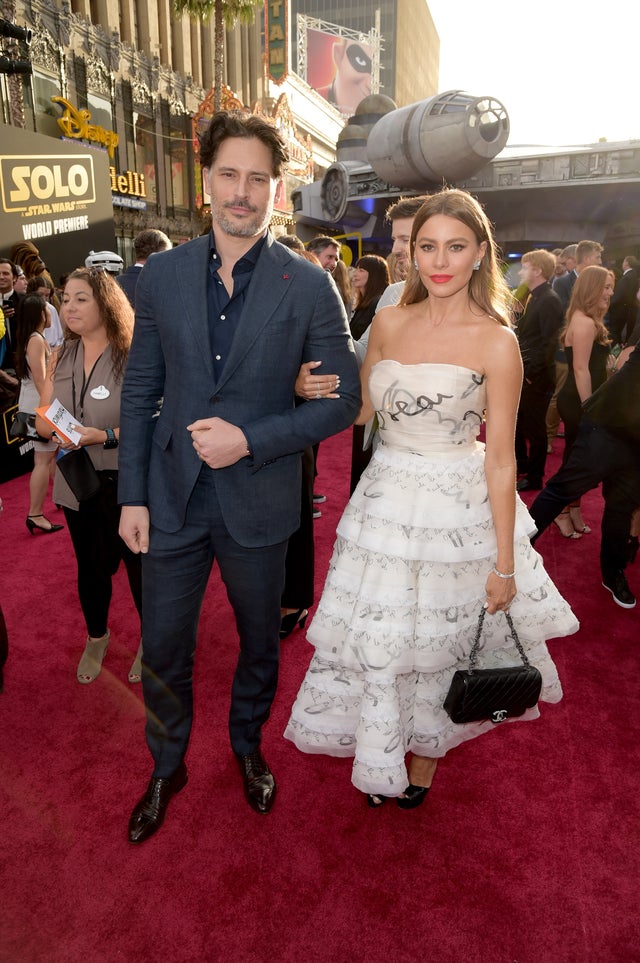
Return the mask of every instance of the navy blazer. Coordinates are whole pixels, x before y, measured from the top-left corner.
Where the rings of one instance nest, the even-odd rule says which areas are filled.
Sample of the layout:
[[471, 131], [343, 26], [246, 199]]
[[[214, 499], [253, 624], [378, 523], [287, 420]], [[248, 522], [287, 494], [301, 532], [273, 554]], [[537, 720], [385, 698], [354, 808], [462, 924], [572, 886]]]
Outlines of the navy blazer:
[[[217, 496], [227, 529], [235, 540], [247, 547], [266, 546], [286, 539], [299, 527], [301, 450], [353, 424], [361, 403], [358, 369], [341, 298], [329, 274], [281, 245], [268, 234], [254, 269], [227, 362], [217, 384], [214, 373], [207, 312], [208, 235], [151, 257], [142, 269], [136, 289], [136, 323], [122, 391], [119, 461], [119, 501], [124, 504], [148, 504], [152, 525], [170, 533], [181, 529], [190, 495], [203, 468], [185, 426], [200, 418], [218, 417], [244, 429], [252, 455], [215, 472]], [[315, 400], [295, 406], [294, 385], [301, 363], [313, 360], [324, 362], [317, 371], [340, 375], [340, 398]]]
[[569, 305], [573, 288], [577, 279], [577, 273], [573, 270], [566, 274], [554, 279], [552, 287], [561, 300], [565, 314]]
[[135, 293], [137, 282], [143, 266], [134, 264], [125, 271], [116, 277], [116, 281], [125, 293], [131, 305], [135, 308]]

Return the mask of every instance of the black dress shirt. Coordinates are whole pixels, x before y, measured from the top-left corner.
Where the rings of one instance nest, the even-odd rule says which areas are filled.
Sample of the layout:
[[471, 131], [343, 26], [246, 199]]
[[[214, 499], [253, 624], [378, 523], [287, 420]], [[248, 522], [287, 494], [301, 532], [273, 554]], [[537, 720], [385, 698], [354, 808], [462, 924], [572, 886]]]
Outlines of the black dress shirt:
[[219, 275], [219, 269], [222, 263], [215, 246], [215, 237], [212, 229], [210, 236], [210, 257], [207, 283], [208, 317], [215, 378], [219, 380], [230, 351], [236, 328], [242, 312], [253, 271], [265, 240], [266, 235], [262, 236], [251, 248], [248, 252], [235, 263], [232, 273], [233, 283], [233, 291], [230, 297], [225, 286]]

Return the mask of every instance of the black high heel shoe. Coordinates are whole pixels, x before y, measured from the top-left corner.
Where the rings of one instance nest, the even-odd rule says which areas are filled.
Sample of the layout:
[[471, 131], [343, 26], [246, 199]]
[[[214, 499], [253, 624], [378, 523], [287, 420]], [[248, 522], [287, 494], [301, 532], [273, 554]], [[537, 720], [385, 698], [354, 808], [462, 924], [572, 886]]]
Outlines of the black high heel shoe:
[[407, 810], [415, 808], [421, 805], [429, 791], [429, 787], [424, 787], [411, 784], [404, 790], [404, 797], [397, 797], [396, 801], [399, 808]]
[[385, 803], [388, 797], [384, 795], [379, 794], [366, 794], [369, 807], [374, 809], [379, 808]]
[[285, 639], [293, 632], [296, 627], [304, 628], [309, 611], [305, 608], [301, 608], [294, 612], [290, 613], [282, 617], [279, 635], [281, 639]]
[[27, 516], [26, 521], [26, 525], [29, 531], [32, 536], [36, 530], [37, 531], [47, 534], [61, 530], [62, 530], [64, 526], [59, 524], [54, 524], [49, 522], [49, 528], [38, 524], [32, 519], [43, 518], [48, 521], [44, 515], [40, 514], [41, 515]]

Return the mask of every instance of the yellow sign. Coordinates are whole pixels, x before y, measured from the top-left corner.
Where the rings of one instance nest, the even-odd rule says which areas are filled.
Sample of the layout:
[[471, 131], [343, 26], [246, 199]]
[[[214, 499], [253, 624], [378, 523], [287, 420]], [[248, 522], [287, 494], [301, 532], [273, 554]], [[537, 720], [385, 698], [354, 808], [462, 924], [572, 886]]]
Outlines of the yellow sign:
[[106, 147], [110, 158], [114, 158], [114, 152], [120, 140], [117, 133], [97, 125], [90, 124], [91, 114], [88, 110], [78, 110], [68, 101], [61, 97], [55, 96], [50, 99], [64, 108], [62, 116], [56, 121], [66, 137], [73, 139], [87, 140], [91, 142], [100, 144]]
[[145, 179], [144, 175], [137, 172], [128, 170], [118, 175], [114, 166], [109, 167], [111, 188], [112, 193], [117, 193], [138, 196], [143, 198], [147, 198]]

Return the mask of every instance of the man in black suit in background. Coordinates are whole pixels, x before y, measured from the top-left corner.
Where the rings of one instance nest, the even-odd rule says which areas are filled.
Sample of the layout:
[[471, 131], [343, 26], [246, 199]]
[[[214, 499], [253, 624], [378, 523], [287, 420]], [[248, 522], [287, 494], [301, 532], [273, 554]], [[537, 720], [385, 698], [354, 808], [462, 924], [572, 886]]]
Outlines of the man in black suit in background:
[[623, 274], [616, 284], [609, 308], [609, 329], [613, 343], [621, 344], [629, 341], [633, 332], [638, 314], [638, 303], [637, 296], [640, 285], [640, 277], [638, 270], [640, 263], [636, 257], [626, 256], [622, 263]]
[[7, 258], [1, 257], [0, 262], [0, 303], [4, 316], [6, 331], [3, 339], [5, 350], [1, 365], [2, 369], [15, 369], [15, 358], [17, 331], [17, 312], [23, 296], [14, 291], [14, 278], [18, 275], [13, 262]]
[[517, 334], [524, 366], [523, 386], [518, 410], [515, 441], [518, 470], [524, 476], [516, 483], [519, 491], [542, 488], [547, 452], [547, 438], [546, 415], [555, 380], [554, 357], [564, 313], [560, 299], [551, 287], [550, 280], [554, 275], [555, 257], [547, 250], [534, 250], [523, 255], [520, 277], [531, 293], [517, 328]]

